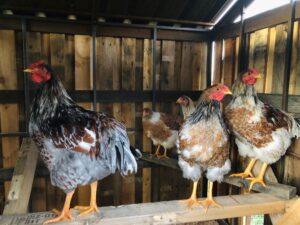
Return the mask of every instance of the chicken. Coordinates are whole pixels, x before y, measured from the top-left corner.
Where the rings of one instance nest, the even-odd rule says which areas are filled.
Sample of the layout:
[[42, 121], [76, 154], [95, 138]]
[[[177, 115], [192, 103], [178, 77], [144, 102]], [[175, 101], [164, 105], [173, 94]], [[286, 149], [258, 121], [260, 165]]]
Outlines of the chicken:
[[49, 170], [52, 185], [56, 186], [66, 193], [66, 198], [64, 206], [61, 212], [54, 210], [58, 217], [46, 221], [45, 224], [73, 218], [70, 212], [70, 203], [76, 187], [90, 184], [91, 190], [91, 194], [90, 205], [86, 207], [82, 205], [74, 208], [82, 211], [80, 217], [94, 211], [98, 211], [96, 201], [97, 181], [102, 179], [113, 173], [117, 170], [124, 176], [137, 171], [137, 163], [134, 156], [139, 156], [139, 151], [130, 147], [129, 140], [127, 135], [125, 126], [112, 117], [104, 113], [99, 113], [85, 109], [77, 105], [69, 96], [63, 86], [59, 78], [50, 67], [41, 61], [30, 65], [24, 72], [30, 73], [32, 81], [39, 86], [32, 104], [31, 115], [29, 125], [29, 131], [40, 152], [41, 157]]
[[[243, 173], [232, 174], [232, 176], [246, 178], [251, 181], [249, 188], [249, 192], [255, 183], [259, 183], [265, 186], [263, 179], [268, 165], [276, 162], [284, 155], [291, 142], [291, 138], [299, 136], [299, 124], [289, 115], [283, 111], [275, 108], [274, 107], [259, 100], [256, 93], [254, 85], [261, 76], [255, 69], [250, 69], [243, 75], [242, 79], [237, 79], [233, 86], [233, 98], [226, 108], [225, 113], [227, 122], [231, 131], [232, 131], [235, 136], [235, 142], [238, 147], [239, 154], [244, 157], [250, 157], [251, 161]], [[262, 161], [263, 165], [259, 174], [257, 177], [253, 177], [251, 171], [257, 159]]]
[[180, 105], [181, 105], [181, 106], [182, 111], [183, 115], [185, 121], [186, 119], [195, 109], [194, 103], [193, 103], [192, 99], [185, 95], [183, 95], [177, 99], [176, 103]]
[[206, 176], [208, 180], [208, 185], [207, 198], [199, 203], [206, 205], [206, 212], [211, 204], [213, 204], [220, 208], [220, 205], [214, 201], [212, 196], [213, 182], [216, 181], [221, 182], [225, 174], [226, 174], [230, 171], [231, 165], [229, 158], [229, 136], [227, 128], [223, 120], [222, 113], [220, 107], [220, 102], [226, 94], [232, 94], [227, 86], [220, 84], [216, 84], [204, 90], [194, 111], [185, 121], [179, 133], [179, 140], [178, 147], [179, 159], [178, 163], [183, 173], [183, 177], [190, 179], [194, 182], [192, 194], [190, 198], [181, 202], [188, 202], [188, 207], [190, 208], [194, 205], [198, 205], [196, 194], [198, 181], [201, 177], [202, 173], [206, 171]]
[[[144, 132], [148, 138], [150, 138], [153, 142], [153, 144], [158, 146], [156, 151], [154, 155], [160, 158], [167, 158], [167, 150], [176, 146], [176, 143], [178, 139], [178, 132], [182, 123], [182, 121], [180, 117], [159, 112], [155, 112], [148, 108], [144, 108], [143, 113], [143, 120], [142, 118]], [[164, 154], [160, 156], [160, 146], [163, 146], [164, 150]]]

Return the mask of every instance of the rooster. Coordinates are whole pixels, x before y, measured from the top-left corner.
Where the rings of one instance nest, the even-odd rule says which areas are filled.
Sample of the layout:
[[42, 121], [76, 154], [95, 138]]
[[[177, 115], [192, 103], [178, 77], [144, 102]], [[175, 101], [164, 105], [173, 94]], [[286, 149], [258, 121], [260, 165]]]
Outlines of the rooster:
[[224, 122], [220, 106], [220, 102], [226, 94], [232, 94], [227, 86], [220, 84], [216, 84], [204, 90], [194, 111], [186, 120], [182, 126], [179, 135], [178, 151], [179, 155], [179, 160], [178, 162], [185, 178], [190, 179], [194, 182], [193, 186], [193, 190], [190, 198], [182, 201], [188, 203], [188, 207], [190, 208], [194, 205], [198, 205], [196, 194], [198, 181], [201, 177], [202, 173], [206, 171], [206, 176], [208, 180], [208, 185], [207, 198], [199, 203], [206, 205], [206, 212], [211, 204], [220, 207], [220, 205], [214, 201], [212, 196], [213, 182], [216, 181], [221, 182], [225, 174], [227, 174], [230, 170], [231, 164], [229, 158], [229, 139], [228, 131]]
[[[167, 154], [167, 150], [176, 146], [176, 143], [178, 139], [178, 132], [182, 123], [182, 121], [180, 117], [159, 112], [155, 112], [148, 108], [144, 108], [143, 113], [143, 120], [142, 118], [144, 132], [148, 138], [150, 138], [153, 142], [153, 144], [158, 146], [156, 151], [154, 155], [160, 158], [168, 158]], [[160, 146], [163, 146], [164, 150], [164, 154], [160, 156]]]
[[31, 115], [29, 125], [29, 131], [40, 152], [41, 157], [46, 165], [50, 172], [51, 183], [63, 190], [66, 194], [64, 206], [61, 212], [54, 210], [53, 212], [57, 214], [56, 218], [45, 221], [46, 224], [72, 218], [70, 211], [70, 203], [76, 187], [90, 184], [91, 190], [90, 206], [78, 206], [74, 209], [82, 210], [80, 216], [96, 211], [98, 211], [96, 201], [97, 181], [102, 179], [113, 173], [118, 169], [123, 176], [137, 171], [137, 163], [134, 156], [139, 156], [139, 151], [130, 147], [128, 138], [125, 126], [114, 118], [104, 113], [99, 113], [87, 110], [77, 105], [68, 95], [59, 78], [50, 67], [42, 61], [39, 61], [30, 65], [24, 72], [30, 73], [32, 81], [39, 86], [32, 104]]
[[181, 105], [181, 107], [183, 115], [184, 120], [186, 120], [186, 119], [195, 109], [194, 103], [193, 103], [192, 99], [185, 95], [183, 95], [177, 99], [176, 103], [180, 105]]
[[[270, 105], [262, 102], [257, 96], [254, 85], [261, 76], [256, 69], [249, 69], [242, 77], [241, 79], [237, 79], [233, 85], [233, 98], [226, 108], [225, 113], [229, 127], [235, 136], [235, 141], [238, 147], [239, 154], [244, 157], [249, 157], [252, 159], [243, 173], [232, 174], [232, 176], [246, 178], [251, 181], [249, 188], [249, 192], [255, 183], [259, 183], [265, 186], [263, 179], [268, 165], [276, 162], [284, 155], [291, 143], [291, 138], [299, 136], [299, 125], [292, 116], [281, 110], [277, 109]], [[259, 175], [254, 178], [251, 171], [257, 159], [262, 160], [263, 164]]]

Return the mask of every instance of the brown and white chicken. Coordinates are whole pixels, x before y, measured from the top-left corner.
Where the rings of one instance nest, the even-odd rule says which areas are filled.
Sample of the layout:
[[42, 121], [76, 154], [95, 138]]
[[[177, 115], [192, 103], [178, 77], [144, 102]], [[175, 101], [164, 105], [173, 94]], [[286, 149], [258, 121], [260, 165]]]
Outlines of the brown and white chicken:
[[206, 89], [201, 96], [199, 102], [194, 111], [185, 121], [179, 133], [179, 143], [178, 148], [179, 158], [178, 162], [185, 178], [190, 179], [194, 182], [193, 189], [191, 196], [189, 199], [183, 201], [188, 203], [188, 208], [199, 204], [196, 196], [197, 184], [202, 175], [203, 172], [206, 172], [206, 176], [208, 180], [208, 185], [207, 198], [206, 200], [199, 202], [204, 204], [207, 210], [210, 205], [213, 204], [220, 208], [220, 205], [215, 202], [212, 196], [213, 182], [216, 181], [221, 182], [225, 174], [227, 174], [230, 170], [231, 164], [229, 158], [229, 139], [228, 131], [225, 124], [220, 107], [220, 102], [226, 94], [232, 94], [227, 86], [220, 84], [218, 84]]
[[[291, 143], [291, 138], [299, 136], [299, 125], [292, 116], [281, 110], [277, 109], [270, 105], [261, 101], [258, 97], [254, 86], [256, 82], [261, 76], [255, 69], [249, 69], [241, 78], [236, 80], [233, 86], [233, 98], [226, 108], [225, 113], [229, 127], [235, 136], [235, 141], [238, 147], [239, 154], [244, 157], [250, 157], [251, 161], [243, 173], [232, 174], [232, 176], [240, 177], [249, 179], [251, 181], [249, 189], [250, 191], [255, 183], [261, 183], [264, 187], [265, 185], [263, 178], [268, 165], [277, 162], [286, 152]], [[258, 177], [253, 177], [251, 170], [255, 164], [256, 160], [260, 160], [264, 163]]]
[[[160, 158], [167, 158], [167, 150], [172, 148], [176, 146], [176, 143], [178, 139], [178, 132], [182, 123], [182, 119], [179, 116], [171, 115], [159, 112], [155, 112], [148, 108], [144, 108], [143, 113], [143, 120], [142, 118], [144, 133], [145, 131], [146, 136], [152, 140], [154, 145], [158, 146], [156, 151], [154, 155]], [[162, 156], [159, 151], [161, 145], [164, 149], [164, 153]]]
[[185, 95], [183, 95], [177, 99], [176, 103], [180, 105], [181, 107], [181, 108], [183, 115], [184, 120], [186, 120], [187, 117], [193, 112], [194, 112], [195, 108], [194, 103], [192, 99]]

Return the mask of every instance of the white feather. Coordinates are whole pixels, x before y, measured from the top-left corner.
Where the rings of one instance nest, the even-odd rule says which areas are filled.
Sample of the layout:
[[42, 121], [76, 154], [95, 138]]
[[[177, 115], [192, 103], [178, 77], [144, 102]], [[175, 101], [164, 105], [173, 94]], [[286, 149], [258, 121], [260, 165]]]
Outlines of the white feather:
[[201, 177], [201, 169], [200, 165], [196, 163], [190, 164], [182, 159], [183, 158], [179, 157], [178, 163], [180, 167], [183, 172], [183, 177], [189, 179], [193, 180], [194, 181], [198, 181]]
[[219, 167], [208, 167], [207, 169], [207, 173], [206, 175], [208, 180], [215, 182], [214, 181], [222, 182], [224, 175], [228, 174], [231, 168], [231, 164], [229, 159], [228, 158], [225, 162], [225, 163], [221, 168]]

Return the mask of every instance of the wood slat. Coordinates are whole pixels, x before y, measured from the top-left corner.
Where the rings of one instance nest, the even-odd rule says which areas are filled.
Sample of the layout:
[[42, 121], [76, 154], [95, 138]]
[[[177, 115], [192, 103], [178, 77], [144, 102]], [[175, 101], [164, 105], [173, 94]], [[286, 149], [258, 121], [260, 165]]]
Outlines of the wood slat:
[[[62, 222], [60, 224], [94, 224], [125, 224], [176, 224], [192, 222], [196, 222], [219, 219], [239, 217], [249, 215], [279, 213], [285, 212], [287, 207], [295, 201], [285, 201], [270, 195], [259, 193], [260, 194], [238, 195], [215, 197], [216, 201], [222, 205], [221, 209], [213, 207], [210, 208], [207, 213], [200, 207], [190, 210], [186, 209], [186, 205], [177, 201], [173, 201], [152, 203], [146, 203], [122, 206], [120, 207], [104, 207], [100, 208], [100, 216], [96, 214], [92, 214], [84, 217]], [[48, 212], [46, 213], [29, 214], [20, 216], [2, 216], [2, 224], [5, 225], [14, 224], [23, 225], [27, 224], [34, 225], [40, 224], [47, 218], [55, 216]], [[74, 216], [75, 215], [79, 214], [73, 211]]]
[[18, 214], [26, 213], [28, 209], [29, 200], [35, 172], [35, 170], [38, 158], [38, 151], [33, 141], [29, 138], [24, 138], [22, 144], [20, 151], [18, 155], [18, 159], [15, 167], [14, 172], [12, 179], [11, 185], [7, 199], [8, 200], [5, 206], [3, 214], [5, 215]]

